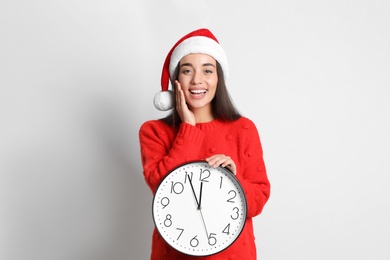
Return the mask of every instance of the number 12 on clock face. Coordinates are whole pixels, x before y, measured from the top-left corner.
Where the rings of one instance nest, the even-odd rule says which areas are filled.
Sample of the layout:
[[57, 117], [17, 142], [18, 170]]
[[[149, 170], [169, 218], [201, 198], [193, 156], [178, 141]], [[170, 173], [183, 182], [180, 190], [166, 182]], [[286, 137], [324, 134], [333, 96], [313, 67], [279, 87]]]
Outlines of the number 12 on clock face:
[[219, 167], [214, 169], [207, 162], [201, 161], [198, 161], [184, 164], [169, 172], [160, 184], [154, 195], [152, 210], [154, 223], [158, 231], [164, 240], [171, 246], [177, 250], [185, 254], [197, 256], [204, 256], [218, 253], [230, 246], [238, 237], [244, 227], [247, 214], [247, 204], [245, 194], [243, 189], [239, 182], [233, 174], [225, 168]]

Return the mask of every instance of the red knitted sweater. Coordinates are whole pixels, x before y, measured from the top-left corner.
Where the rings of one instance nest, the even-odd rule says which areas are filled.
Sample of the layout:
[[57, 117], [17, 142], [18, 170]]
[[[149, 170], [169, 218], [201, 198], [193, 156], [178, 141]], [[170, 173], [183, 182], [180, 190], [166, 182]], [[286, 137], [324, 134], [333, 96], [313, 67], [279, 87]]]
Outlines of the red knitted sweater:
[[147, 121], [141, 126], [139, 134], [144, 177], [148, 185], [154, 193], [160, 182], [170, 170], [183, 163], [196, 160], [202, 160], [215, 154], [224, 154], [231, 157], [235, 163], [237, 168], [236, 176], [240, 182], [246, 194], [248, 206], [248, 216], [245, 227], [240, 236], [231, 246], [218, 254], [206, 257], [193, 257], [182, 254], [172, 248], [161, 238], [156, 229], [153, 231], [151, 260], [168, 260], [205, 259], [211, 260], [228, 259], [243, 259], [247, 260], [256, 259], [256, 249], [252, 221], [252, 217], [260, 214], [270, 195], [270, 184], [267, 177], [263, 157], [262, 148], [258, 132], [254, 123], [245, 117], [232, 122], [223, 121], [218, 119], [208, 123], [200, 123], [194, 126], [183, 122], [178, 128], [171, 127], [160, 120]]

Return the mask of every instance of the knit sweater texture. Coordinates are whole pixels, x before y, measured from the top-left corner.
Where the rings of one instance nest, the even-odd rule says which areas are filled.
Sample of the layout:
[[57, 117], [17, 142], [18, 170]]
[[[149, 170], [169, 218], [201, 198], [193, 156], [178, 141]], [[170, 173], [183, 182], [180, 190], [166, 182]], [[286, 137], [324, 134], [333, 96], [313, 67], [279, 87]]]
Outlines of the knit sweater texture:
[[172, 127], [160, 120], [153, 120], [145, 122], [140, 128], [139, 135], [144, 178], [147, 184], [154, 194], [159, 184], [169, 171], [183, 163], [198, 160], [203, 160], [215, 154], [224, 154], [231, 157], [236, 165], [237, 171], [236, 176], [243, 188], [246, 195], [248, 207], [248, 213], [245, 227], [238, 239], [228, 248], [217, 254], [205, 257], [196, 257], [184, 255], [171, 247], [163, 240], [156, 229], [153, 230], [151, 260], [180, 260], [195, 259], [199, 260], [240, 259], [251, 260], [256, 259], [256, 249], [252, 218], [261, 213], [270, 195], [270, 184], [266, 172], [260, 138], [256, 127], [252, 121], [244, 116], [233, 122], [216, 119], [207, 123], [199, 123], [194, 126], [186, 123], [181, 123], [179, 127]]

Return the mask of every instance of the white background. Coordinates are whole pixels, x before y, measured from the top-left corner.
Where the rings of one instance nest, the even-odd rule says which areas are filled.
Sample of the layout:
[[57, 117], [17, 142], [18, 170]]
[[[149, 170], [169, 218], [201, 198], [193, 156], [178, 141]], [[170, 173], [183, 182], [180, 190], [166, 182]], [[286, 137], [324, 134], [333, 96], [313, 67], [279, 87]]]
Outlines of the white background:
[[262, 139], [265, 159], [272, 188], [271, 197], [262, 214], [254, 219], [258, 258], [270, 260], [371, 259], [381, 260], [390, 259], [390, 168], [389, 164], [390, 150], [390, 29], [390, 3], [384, 0], [272, 1], [213, 1], [89, 0], [51, 1], [2, 0], [0, 4], [0, 260], [102, 260], [149, 259], [152, 225], [151, 215], [151, 192], [144, 182], [139, 152], [138, 129], [144, 121], [166, 116], [152, 106], [153, 95], [160, 90], [160, 74], [165, 56], [176, 41], [190, 31], [205, 26], [212, 30], [227, 53], [231, 70], [228, 88], [240, 111], [256, 123]]

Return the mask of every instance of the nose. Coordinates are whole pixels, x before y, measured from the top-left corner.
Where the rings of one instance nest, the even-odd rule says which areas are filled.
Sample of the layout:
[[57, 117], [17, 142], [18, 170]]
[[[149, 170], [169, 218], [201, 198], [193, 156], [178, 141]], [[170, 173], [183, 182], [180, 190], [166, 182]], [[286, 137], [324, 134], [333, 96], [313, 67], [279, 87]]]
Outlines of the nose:
[[194, 85], [200, 84], [202, 81], [202, 73], [200, 72], [194, 71], [193, 76], [191, 79], [191, 84]]

